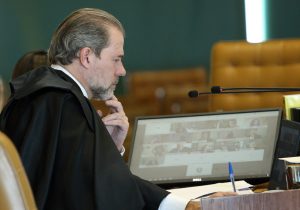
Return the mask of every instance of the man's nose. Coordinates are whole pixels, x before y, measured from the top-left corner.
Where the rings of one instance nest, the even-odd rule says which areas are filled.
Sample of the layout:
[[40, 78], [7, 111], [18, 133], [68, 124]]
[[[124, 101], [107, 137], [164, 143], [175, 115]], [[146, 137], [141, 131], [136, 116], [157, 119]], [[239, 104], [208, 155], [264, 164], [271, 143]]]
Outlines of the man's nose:
[[123, 64], [118, 68], [117, 72], [118, 76], [125, 76], [126, 74], [126, 70]]

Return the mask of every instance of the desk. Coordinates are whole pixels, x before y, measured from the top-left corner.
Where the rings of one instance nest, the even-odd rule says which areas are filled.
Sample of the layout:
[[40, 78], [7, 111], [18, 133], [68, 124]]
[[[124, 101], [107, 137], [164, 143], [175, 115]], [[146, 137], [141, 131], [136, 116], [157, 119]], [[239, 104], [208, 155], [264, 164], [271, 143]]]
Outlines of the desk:
[[297, 190], [275, 191], [270, 191], [263, 193], [259, 193], [243, 195], [225, 197], [211, 198], [203, 198], [200, 200], [202, 208], [202, 210], [295, 210], [300, 209], [300, 191], [298, 188]]

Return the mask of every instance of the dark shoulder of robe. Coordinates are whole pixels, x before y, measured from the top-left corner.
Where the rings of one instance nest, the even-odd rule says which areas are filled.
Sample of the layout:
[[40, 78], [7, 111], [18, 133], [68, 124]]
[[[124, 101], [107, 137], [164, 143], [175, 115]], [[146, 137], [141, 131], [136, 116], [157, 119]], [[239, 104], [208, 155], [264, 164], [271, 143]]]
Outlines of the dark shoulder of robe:
[[104, 125], [94, 109], [89, 102], [82, 94], [75, 82], [62, 72], [54, 70], [48, 67], [42, 67], [18, 78], [11, 83], [12, 94], [8, 103], [2, 111], [0, 121], [1, 130], [10, 137], [18, 149], [34, 193], [38, 208], [43, 210], [122, 210], [157, 209], [161, 201], [168, 193], [160, 188], [131, 174], [126, 164], [120, 155]]

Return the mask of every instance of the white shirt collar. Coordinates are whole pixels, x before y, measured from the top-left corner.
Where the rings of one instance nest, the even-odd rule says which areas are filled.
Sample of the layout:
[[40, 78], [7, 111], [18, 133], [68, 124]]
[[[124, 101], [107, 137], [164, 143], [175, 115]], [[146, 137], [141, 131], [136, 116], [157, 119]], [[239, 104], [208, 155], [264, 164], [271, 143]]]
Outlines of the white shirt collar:
[[87, 99], [88, 97], [88, 96], [87, 92], [81, 84], [71, 73], [61, 66], [59, 65], [52, 64], [51, 67], [56, 70], [59, 70], [63, 72], [69, 76], [69, 77], [73, 79], [80, 88], [83, 94]]

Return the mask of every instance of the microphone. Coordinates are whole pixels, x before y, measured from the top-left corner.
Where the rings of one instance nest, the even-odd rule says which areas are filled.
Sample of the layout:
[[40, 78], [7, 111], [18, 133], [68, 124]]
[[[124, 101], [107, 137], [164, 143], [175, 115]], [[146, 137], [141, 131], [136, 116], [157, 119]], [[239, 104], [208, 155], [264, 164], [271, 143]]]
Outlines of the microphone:
[[196, 90], [192, 90], [188, 92], [188, 96], [192, 98], [197, 97], [200, 95], [205, 94], [220, 94], [239, 93], [247, 93], [266, 92], [285, 92], [300, 91], [300, 88], [294, 87], [290, 87], [286, 88], [282, 87], [283, 88], [275, 87], [269, 87], [271, 88], [265, 87], [253, 87], [235, 88], [223, 88], [219, 86], [212, 86], [211, 88], [211, 92], [200, 92]]
[[203, 95], [212, 94], [212, 92], [199, 92], [196, 90], [192, 90], [188, 92], [188, 96], [192, 98], [198, 97], [200, 95], [205, 94]]

